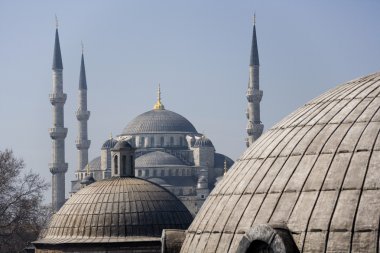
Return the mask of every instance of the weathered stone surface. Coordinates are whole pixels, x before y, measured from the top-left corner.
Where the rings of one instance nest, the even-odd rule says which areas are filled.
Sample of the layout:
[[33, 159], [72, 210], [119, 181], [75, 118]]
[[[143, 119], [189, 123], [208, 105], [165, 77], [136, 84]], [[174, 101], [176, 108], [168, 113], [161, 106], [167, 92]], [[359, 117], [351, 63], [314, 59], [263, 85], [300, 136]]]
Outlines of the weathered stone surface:
[[211, 193], [209, 198], [189, 229], [183, 247], [182, 252], [213, 252], [236, 252], [250, 229], [260, 224], [285, 223], [300, 252], [373, 252], [380, 247], [378, 237], [380, 213], [380, 72], [348, 82], [329, 91], [292, 113], [260, 137], [238, 160], [233, 167]]

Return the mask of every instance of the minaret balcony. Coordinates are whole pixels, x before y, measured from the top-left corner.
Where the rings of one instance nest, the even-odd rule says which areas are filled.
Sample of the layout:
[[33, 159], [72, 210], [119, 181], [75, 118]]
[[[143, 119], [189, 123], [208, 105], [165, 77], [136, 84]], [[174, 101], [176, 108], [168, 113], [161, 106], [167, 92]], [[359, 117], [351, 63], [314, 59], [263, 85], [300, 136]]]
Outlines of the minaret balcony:
[[247, 131], [248, 135], [254, 135], [258, 134], [261, 135], [262, 131], [263, 133], [264, 125], [260, 123], [255, 123], [249, 122], [247, 126]]
[[65, 103], [67, 98], [67, 94], [63, 93], [52, 93], [54, 94], [49, 94], [49, 98], [52, 105], [59, 104], [63, 104]]
[[90, 111], [83, 111], [79, 110], [76, 112], [76, 116], [79, 121], [86, 120], [88, 120], [90, 116]]
[[75, 142], [77, 149], [80, 150], [85, 149], [89, 149], [91, 142], [90, 140], [85, 140], [77, 139]]
[[66, 173], [68, 169], [68, 163], [50, 163], [48, 164], [50, 172], [53, 174], [62, 173]]
[[261, 90], [250, 88], [248, 88], [246, 95], [248, 101], [251, 102], [260, 102], [262, 98], [263, 94], [263, 91]]
[[53, 139], [62, 139], [66, 138], [67, 132], [68, 131], [67, 128], [59, 127], [55, 128], [50, 128], [49, 131], [50, 137]]

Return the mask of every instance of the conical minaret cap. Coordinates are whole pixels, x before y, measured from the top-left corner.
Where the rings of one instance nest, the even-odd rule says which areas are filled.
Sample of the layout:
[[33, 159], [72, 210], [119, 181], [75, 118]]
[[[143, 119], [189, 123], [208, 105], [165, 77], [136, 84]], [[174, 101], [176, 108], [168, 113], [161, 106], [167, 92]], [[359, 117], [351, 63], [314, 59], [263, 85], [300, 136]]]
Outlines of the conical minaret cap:
[[60, 44], [59, 39], [58, 28], [56, 29], [55, 38], [55, 44], [54, 49], [53, 62], [52, 69], [55, 70], [62, 70], [63, 68], [61, 53]]
[[260, 65], [259, 62], [258, 48], [257, 44], [256, 29], [256, 17], [254, 14], [253, 36], [252, 34], [252, 38], [251, 52], [250, 61], [250, 66], [258, 66]]
[[87, 90], [86, 74], [85, 70], [84, 55], [82, 51], [81, 62], [80, 72], [79, 83], [79, 89], [83, 90]]

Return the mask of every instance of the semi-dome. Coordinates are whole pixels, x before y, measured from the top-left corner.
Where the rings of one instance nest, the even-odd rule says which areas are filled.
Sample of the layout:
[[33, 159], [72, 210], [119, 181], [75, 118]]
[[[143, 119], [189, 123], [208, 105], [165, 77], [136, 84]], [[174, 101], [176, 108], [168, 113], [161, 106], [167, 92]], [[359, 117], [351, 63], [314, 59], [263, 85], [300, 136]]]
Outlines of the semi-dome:
[[101, 157], [99, 156], [90, 161], [86, 167], [85, 166], [84, 170], [87, 170], [87, 167], [89, 167], [89, 170], [92, 171], [101, 170]]
[[72, 196], [52, 218], [46, 231], [42, 236], [35, 244], [52, 244], [57, 243], [61, 244], [80, 243], [105, 243], [133, 241], [140, 241], [146, 238], [160, 238], [163, 229], [187, 229], [192, 220], [192, 216], [180, 200], [167, 190], [158, 185], [142, 179], [131, 177], [120, 178], [115, 176], [114, 178], [103, 180], [93, 183], [82, 189]]
[[252, 144], [216, 186], [202, 207], [189, 229], [181, 252], [246, 252], [256, 246], [266, 251], [251, 251], [253, 252], [296, 252], [290, 250], [292, 243], [286, 244], [291, 239], [300, 252], [375, 252], [379, 249], [380, 190], [380, 72], [348, 82], [329, 91], [315, 99], [288, 116], [268, 131]]
[[122, 133], [122, 135], [132, 135], [146, 133], [197, 133], [195, 128], [187, 119], [180, 115], [174, 112], [164, 109], [159, 110], [152, 110], [144, 113], [138, 116], [129, 123], [125, 128]]
[[150, 152], [141, 156], [138, 157], [135, 161], [135, 165], [137, 168], [142, 167], [151, 167], [172, 166], [184, 166], [184, 163], [178, 158], [172, 155], [165, 152], [159, 151], [153, 151], [155, 152]]
[[204, 136], [203, 136], [200, 138], [196, 139], [194, 146], [194, 148], [205, 147], [210, 147], [214, 148], [214, 146], [211, 140], [208, 138]]
[[101, 150], [102, 149], [111, 149], [115, 146], [118, 141], [116, 139], [112, 138], [109, 139], [103, 143]]

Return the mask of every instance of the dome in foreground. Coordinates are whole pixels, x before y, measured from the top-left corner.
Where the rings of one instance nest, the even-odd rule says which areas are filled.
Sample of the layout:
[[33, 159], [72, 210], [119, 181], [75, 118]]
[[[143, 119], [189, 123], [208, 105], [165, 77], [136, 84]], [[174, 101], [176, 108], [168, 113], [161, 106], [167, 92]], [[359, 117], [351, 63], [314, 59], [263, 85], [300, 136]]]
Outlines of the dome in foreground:
[[122, 133], [122, 135], [130, 135], [146, 133], [197, 133], [195, 128], [187, 119], [180, 115], [174, 112], [164, 109], [159, 110], [152, 110], [144, 113], [138, 116], [129, 123], [125, 128]]
[[318, 97], [288, 116], [264, 134], [245, 152], [213, 190], [188, 230], [181, 252], [195, 252], [203, 248], [208, 252], [246, 252], [251, 248], [267, 250], [258, 252], [295, 252], [288, 249], [293, 242], [300, 252], [375, 252], [379, 249], [380, 190], [380, 72], [348, 82], [329, 91]]
[[160, 238], [163, 229], [187, 229], [192, 220], [191, 214], [182, 203], [175, 196], [165, 189], [151, 182], [137, 178], [131, 177], [118, 178], [116, 177], [93, 183], [82, 189], [71, 197], [57, 213], [53, 216], [45, 234], [34, 244], [75, 243], [123, 242], [140, 238]]

